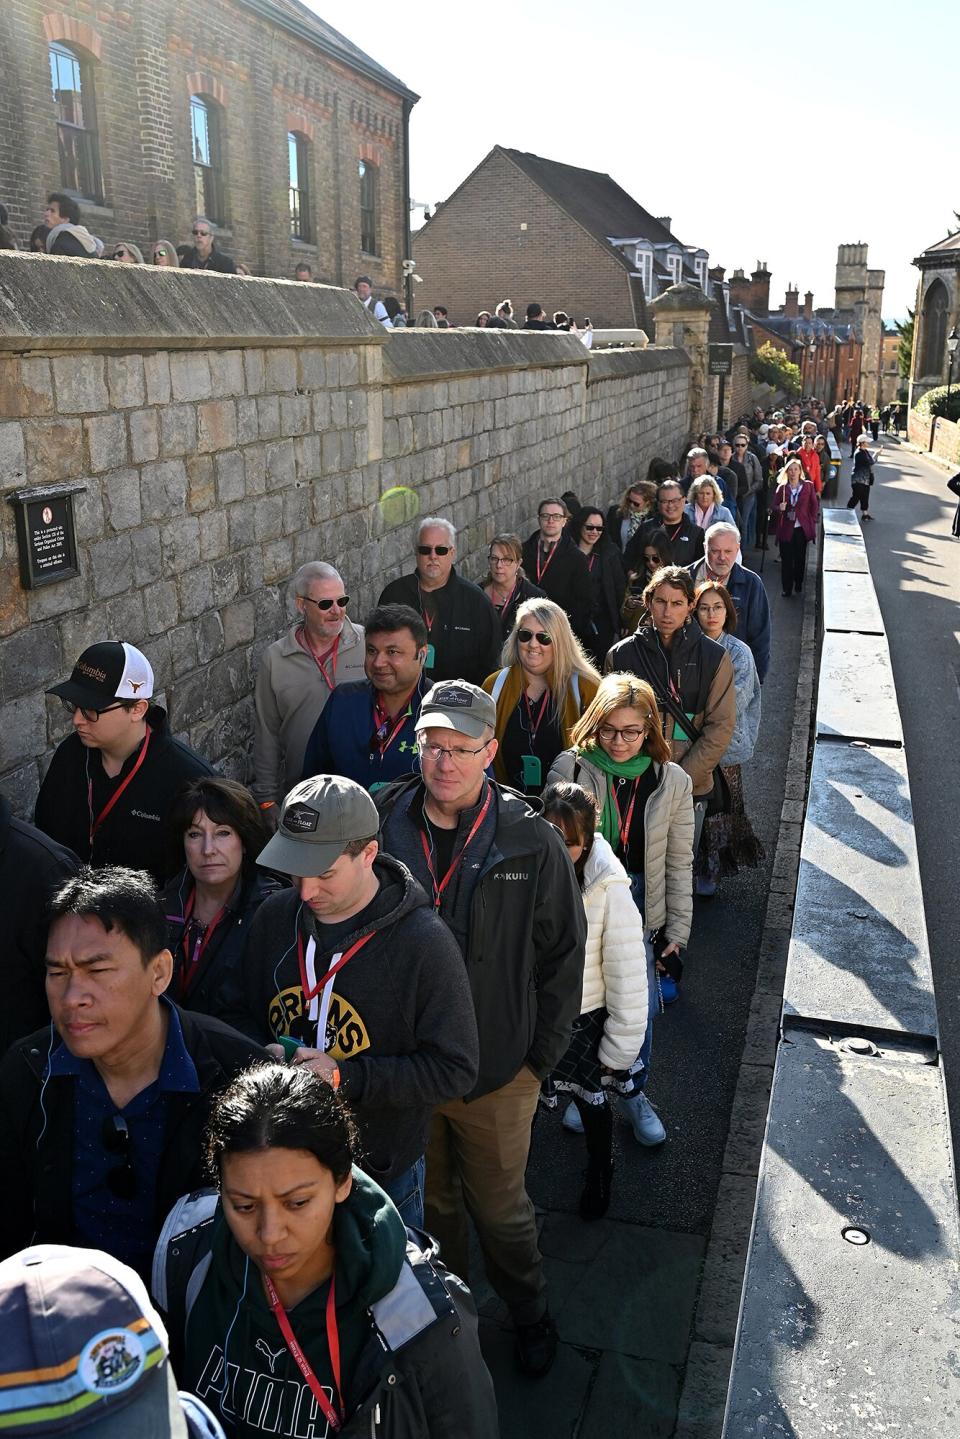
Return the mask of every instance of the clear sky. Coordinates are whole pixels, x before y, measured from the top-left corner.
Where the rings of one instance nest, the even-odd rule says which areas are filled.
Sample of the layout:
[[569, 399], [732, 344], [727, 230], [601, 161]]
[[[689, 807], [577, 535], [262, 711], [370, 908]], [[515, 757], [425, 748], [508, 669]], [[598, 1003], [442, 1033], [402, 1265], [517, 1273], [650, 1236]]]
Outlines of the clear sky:
[[948, 232], [960, 203], [958, 171], [960, 7], [956, 0], [870, 0], [865, 4], [809, 0], [802, 6], [775, 6], [756, 0], [656, 0], [490, 0], [468, 5], [451, 0], [307, 0], [311, 7], [421, 96], [411, 119], [411, 195], [418, 202], [443, 201], [496, 143], [609, 174], [653, 215], [670, 215], [679, 239], [708, 248], [712, 263], [750, 271], [761, 258], [772, 271], [771, 304], [780, 305], [788, 281], [814, 292], [814, 305], [832, 305], [837, 243], [868, 242], [870, 267], [886, 270], [884, 317], [903, 318], [917, 291], [913, 256]]

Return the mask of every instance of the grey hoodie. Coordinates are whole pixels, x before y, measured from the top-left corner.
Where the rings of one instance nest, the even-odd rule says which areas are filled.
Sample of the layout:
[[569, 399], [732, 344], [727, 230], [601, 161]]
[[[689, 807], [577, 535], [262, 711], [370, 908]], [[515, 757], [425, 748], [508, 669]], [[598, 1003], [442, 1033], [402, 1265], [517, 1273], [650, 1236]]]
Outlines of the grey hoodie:
[[98, 258], [98, 241], [84, 226], [66, 222], [62, 222], [51, 229], [46, 242], [47, 253], [53, 255], [63, 255], [84, 258]]

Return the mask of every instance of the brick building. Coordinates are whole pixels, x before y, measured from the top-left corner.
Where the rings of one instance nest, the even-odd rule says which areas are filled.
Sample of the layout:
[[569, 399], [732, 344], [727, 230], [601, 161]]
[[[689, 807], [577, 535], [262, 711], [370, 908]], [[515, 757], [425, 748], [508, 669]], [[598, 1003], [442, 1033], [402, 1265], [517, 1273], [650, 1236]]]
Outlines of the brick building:
[[365, 271], [379, 290], [399, 290], [408, 224], [407, 138], [409, 113], [418, 96], [297, 0], [136, 0], [3, 0], [0, 10], [0, 193], [21, 243], [42, 217], [46, 193], [63, 189], [79, 198], [84, 223], [110, 246], [122, 238], [146, 247], [152, 239], [189, 240], [191, 218], [202, 211], [221, 228], [220, 247], [260, 274], [290, 276], [299, 259], [310, 261], [316, 279], [348, 284]]
[[561, 309], [592, 320], [597, 328], [652, 328], [645, 303], [673, 284], [691, 283], [708, 292], [708, 251], [684, 244], [672, 233], [670, 217], [653, 217], [608, 176], [497, 145], [413, 237], [418, 272], [423, 276], [422, 302], [447, 304], [454, 323], [471, 324], [479, 311], [510, 297], [520, 316], [528, 302], [540, 302], [549, 313]]

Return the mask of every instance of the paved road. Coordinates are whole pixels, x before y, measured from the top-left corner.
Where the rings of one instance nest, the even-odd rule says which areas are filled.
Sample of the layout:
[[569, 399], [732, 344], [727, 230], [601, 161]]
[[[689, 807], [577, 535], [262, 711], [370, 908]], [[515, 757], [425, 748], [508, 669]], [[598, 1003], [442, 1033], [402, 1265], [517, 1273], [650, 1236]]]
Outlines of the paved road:
[[[947, 471], [892, 438], [884, 441], [871, 502], [873, 521], [863, 527], [871, 569], [886, 628], [902, 718], [940, 1029], [955, 1154], [960, 1152], [960, 987], [958, 983], [958, 943], [960, 939], [960, 876], [958, 872], [960, 793], [960, 556], [960, 542], [949, 534], [957, 499], [946, 488]], [[845, 496], [850, 492], [845, 481], [840, 492]]]
[[[756, 756], [745, 777], [747, 810], [767, 850], [766, 866], [726, 881], [715, 901], [697, 903], [681, 1001], [657, 1021], [649, 1092], [668, 1130], [668, 1142], [656, 1151], [639, 1148], [625, 1124], [616, 1125], [614, 1192], [608, 1220], [585, 1225], [576, 1214], [585, 1158], [581, 1140], [562, 1131], [558, 1115], [541, 1113], [536, 1122], [529, 1174], [530, 1193], [545, 1215], [543, 1231], [550, 1299], [562, 1340], [560, 1357], [550, 1379], [540, 1384], [518, 1378], [512, 1367], [512, 1334], [477, 1265], [471, 1277], [484, 1316], [483, 1344], [497, 1384], [503, 1439], [528, 1439], [536, 1433], [554, 1439], [668, 1438], [673, 1432], [707, 1238], [710, 1228], [751, 998], [782, 800], [797, 681], [802, 614], [800, 599], [782, 599], [774, 551], [766, 554], [765, 580], [774, 614], [774, 661], [764, 688], [762, 729]], [[750, 553], [748, 563], [757, 567], [760, 556]]]

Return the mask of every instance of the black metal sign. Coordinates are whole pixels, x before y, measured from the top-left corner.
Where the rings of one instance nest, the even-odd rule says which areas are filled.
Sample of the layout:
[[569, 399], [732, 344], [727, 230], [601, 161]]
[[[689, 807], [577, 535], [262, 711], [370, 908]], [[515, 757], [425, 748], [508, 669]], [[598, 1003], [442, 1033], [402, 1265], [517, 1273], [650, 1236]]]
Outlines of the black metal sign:
[[7, 498], [15, 508], [21, 584], [26, 590], [65, 580], [79, 574], [73, 506], [73, 496], [86, 490], [85, 484], [77, 482], [58, 486], [35, 487], [15, 492]]
[[730, 376], [732, 372], [733, 344], [728, 343], [710, 343], [709, 348], [709, 355], [708, 360], [709, 374], [713, 376]]

